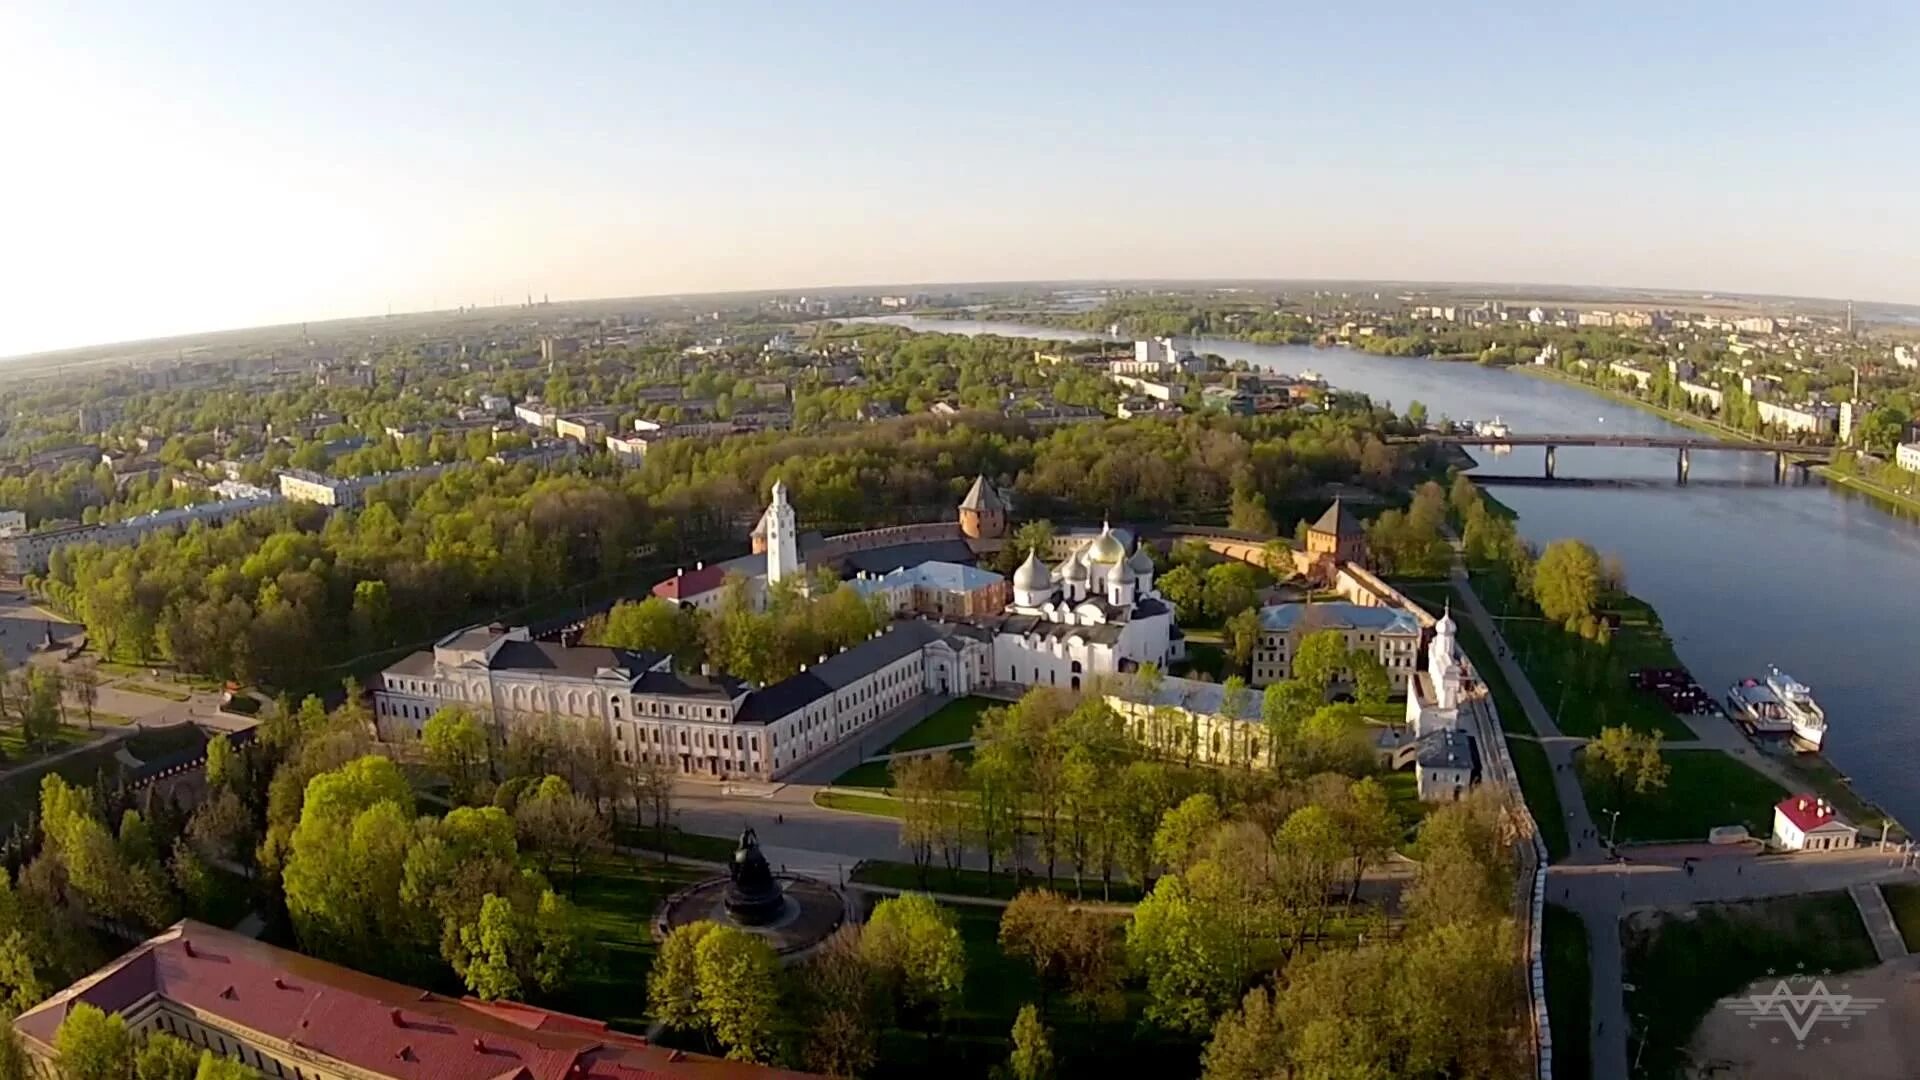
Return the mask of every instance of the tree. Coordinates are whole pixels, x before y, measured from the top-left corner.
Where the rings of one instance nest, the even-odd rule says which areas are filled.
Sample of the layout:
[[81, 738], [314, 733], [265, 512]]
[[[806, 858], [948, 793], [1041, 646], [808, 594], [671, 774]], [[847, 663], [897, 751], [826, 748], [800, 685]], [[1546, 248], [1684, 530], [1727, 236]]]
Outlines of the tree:
[[1144, 1015], [1150, 1021], [1173, 1030], [1197, 1034], [1207, 1031], [1215, 1015], [1229, 1005], [1242, 985], [1249, 957], [1243, 942], [1217, 908], [1196, 896], [1180, 875], [1169, 875], [1158, 880], [1152, 892], [1136, 906], [1126, 928], [1126, 950], [1132, 970], [1145, 977], [1148, 1000]]
[[1174, 604], [1179, 621], [1183, 623], [1200, 621], [1206, 612], [1204, 583], [1198, 573], [1190, 567], [1182, 565], [1173, 568], [1156, 578], [1155, 587], [1168, 600]]
[[1011, 1034], [1013, 1046], [1008, 1063], [1008, 1070], [1013, 1080], [1051, 1080], [1054, 1069], [1054, 1058], [1050, 1043], [1050, 1034], [1033, 1005], [1029, 1004], [1022, 1007], [1017, 1015]]
[[1348, 670], [1352, 672], [1356, 698], [1362, 706], [1379, 709], [1386, 704], [1391, 693], [1391, 680], [1384, 665], [1375, 654], [1362, 648], [1356, 648], [1349, 653], [1346, 663]]
[[1212, 795], [1197, 792], [1163, 815], [1154, 834], [1152, 845], [1154, 858], [1171, 873], [1183, 872], [1198, 855], [1201, 846], [1222, 820], [1218, 805]]
[[260, 1080], [261, 1074], [232, 1058], [216, 1055], [212, 1050], [203, 1050], [193, 1080]]
[[526, 948], [521, 939], [522, 928], [516, 919], [511, 900], [489, 893], [484, 898], [475, 922], [459, 929], [460, 939], [467, 957], [462, 974], [468, 989], [483, 1000], [518, 999], [522, 989], [512, 955]]
[[772, 948], [757, 936], [730, 926], [717, 926], [701, 937], [694, 949], [696, 979], [702, 1015], [730, 1059], [752, 1062], [767, 1062], [774, 1050], [774, 1036], [779, 1020], [779, 961]]
[[1030, 552], [1045, 560], [1048, 555], [1055, 534], [1051, 522], [1044, 519], [1038, 519], [1025, 522], [1016, 529], [1008, 548], [1018, 557]]
[[95, 713], [98, 702], [101, 681], [96, 663], [90, 661], [73, 667], [67, 677], [68, 685], [77, 701], [81, 706], [90, 731], [95, 727]]
[[687, 1031], [705, 1031], [706, 1020], [700, 1004], [696, 950], [702, 939], [719, 927], [713, 922], [700, 920], [673, 928], [662, 941], [654, 959], [647, 982], [648, 1008], [655, 1020], [672, 1030]]
[[1252, 566], [1242, 562], [1228, 561], [1206, 570], [1204, 590], [1206, 610], [1213, 618], [1224, 621], [1257, 604], [1258, 577]]
[[676, 778], [673, 770], [662, 757], [643, 752], [626, 771], [637, 818], [644, 809], [650, 816], [658, 837], [662, 861], [666, 861], [670, 855], [669, 829], [671, 824], [673, 788]]
[[137, 1080], [194, 1080], [199, 1060], [199, 1052], [183, 1040], [163, 1031], [149, 1033], [136, 1054], [134, 1073]]
[[1568, 538], [1554, 541], [1547, 546], [1534, 567], [1532, 578], [1533, 595], [1543, 614], [1549, 621], [1566, 624], [1591, 615], [1599, 597], [1603, 574], [1602, 562], [1593, 548], [1581, 540]]
[[1348, 659], [1348, 651], [1343, 633], [1334, 629], [1324, 629], [1307, 634], [1301, 641], [1292, 660], [1292, 677], [1313, 687], [1324, 695], [1327, 688], [1346, 666]]
[[907, 1010], [935, 1022], [959, 999], [966, 972], [965, 948], [953, 915], [924, 894], [910, 893], [880, 901], [874, 909], [862, 933], [860, 954], [892, 998]]
[[514, 816], [518, 832], [540, 853], [543, 873], [549, 872], [555, 860], [564, 859], [569, 863], [569, 887], [577, 882], [581, 863], [588, 853], [607, 839], [606, 825], [590, 801], [572, 792], [564, 779], [550, 775], [516, 808]]
[[387, 758], [369, 755], [319, 774], [308, 783], [298, 825], [294, 828], [282, 877], [289, 915], [302, 942], [312, 949], [368, 965], [393, 962], [392, 947], [404, 939], [412, 919], [399, 897], [407, 853], [415, 834], [412, 791], [397, 765]]
[[807, 959], [800, 982], [806, 1036], [802, 1054], [807, 1068], [833, 1076], [859, 1076], [877, 1064], [882, 1011], [874, 979], [860, 955], [860, 928], [856, 925], [844, 925]]
[[1042, 985], [1041, 1010], [1045, 1012], [1049, 991], [1064, 990], [1083, 1005], [1100, 1005], [1118, 990], [1117, 972], [1108, 923], [1096, 914], [1073, 908], [1056, 893], [1039, 890], [1024, 890], [1003, 911], [998, 937], [1004, 954], [1024, 959], [1032, 965]]
[[132, 1040], [119, 1013], [109, 1014], [88, 1003], [79, 1002], [72, 1005], [56, 1032], [54, 1042], [62, 1080], [125, 1080], [133, 1071], [134, 1061]]
[[240, 782], [240, 766], [229, 739], [224, 733], [208, 740], [206, 748], [205, 777], [211, 789], [231, 789]]
[[1622, 724], [1605, 728], [1581, 750], [1579, 758], [1583, 771], [1607, 788], [1615, 805], [1609, 809], [1622, 809], [1629, 792], [1642, 795], [1664, 790], [1670, 770], [1662, 753], [1662, 736], [1658, 733], [1640, 734]]
[[1276, 527], [1263, 495], [1257, 492], [1247, 492], [1235, 491], [1231, 499], [1228, 523], [1229, 529], [1261, 536], [1272, 535]]
[[475, 797], [488, 752], [489, 738], [471, 712], [457, 704], [439, 708], [427, 720], [422, 730], [422, 744], [435, 765], [446, 772], [451, 784], [451, 795], [456, 804], [465, 803]]
[[1248, 991], [1239, 1008], [1223, 1014], [1215, 1023], [1211, 1038], [1202, 1056], [1202, 1080], [1266, 1080], [1280, 1074], [1285, 1057], [1285, 1031], [1276, 1012], [1277, 999], [1263, 986]]
[[1256, 609], [1248, 607], [1227, 618], [1224, 624], [1222, 635], [1233, 670], [1241, 672], [1248, 671], [1251, 659], [1259, 644], [1262, 628], [1259, 614]]
[[591, 643], [615, 647], [672, 654], [683, 663], [698, 662], [699, 636], [693, 613], [662, 597], [650, 597], [637, 603], [618, 603], [608, 613], [604, 623], [587, 635]]

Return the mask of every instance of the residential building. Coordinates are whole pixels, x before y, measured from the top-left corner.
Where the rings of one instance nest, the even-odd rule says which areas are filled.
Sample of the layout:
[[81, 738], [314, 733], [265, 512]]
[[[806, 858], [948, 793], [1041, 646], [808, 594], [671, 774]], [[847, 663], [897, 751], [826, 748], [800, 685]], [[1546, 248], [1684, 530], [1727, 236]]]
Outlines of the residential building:
[[1698, 404], [1703, 402], [1717, 412], [1724, 406], [1724, 393], [1716, 388], [1685, 380], [1677, 383], [1682, 392], [1686, 394], [1690, 402]]
[[1839, 403], [1838, 420], [1838, 441], [1844, 445], [1851, 444], [1855, 431], [1870, 409], [1870, 405], [1854, 400]]
[[308, 470], [285, 470], [278, 474], [279, 490], [283, 497], [293, 501], [309, 502], [336, 507], [357, 505], [364, 485], [358, 482], [358, 478], [332, 478]]
[[1761, 335], [1772, 335], [1779, 331], [1779, 324], [1774, 318], [1766, 316], [1751, 316], [1734, 320], [1733, 327], [1737, 332]]
[[1839, 818], [1833, 806], [1823, 798], [1809, 794], [1789, 795], [1774, 807], [1771, 846], [1790, 851], [1828, 851], [1853, 849], [1857, 844], [1858, 830]]
[[1811, 402], [1796, 406], [1787, 406], [1764, 400], [1755, 400], [1755, 405], [1761, 422], [1789, 434], [1829, 435], [1835, 432], [1838, 419], [1838, 408], [1830, 403]]
[[[1259, 609], [1261, 632], [1251, 663], [1251, 685], [1262, 686], [1293, 678], [1293, 661], [1303, 640], [1313, 632], [1338, 631], [1348, 651], [1359, 651], [1377, 658], [1385, 669], [1393, 693], [1403, 693], [1415, 666], [1421, 630], [1418, 620], [1410, 613], [1397, 607], [1363, 606], [1346, 601], [1274, 604]], [[1341, 671], [1337, 680], [1350, 684], [1351, 672]]]
[[599, 443], [605, 435], [605, 426], [601, 418], [594, 416], [582, 414], [555, 418], [552, 426], [556, 435], [562, 438], [569, 438], [588, 446]]
[[608, 433], [605, 437], [605, 445], [613, 457], [624, 464], [638, 465], [643, 461], [648, 447], [648, 441], [642, 436], [625, 437]]
[[23, 511], [15, 510], [0, 511], [0, 537], [8, 537], [20, 535], [27, 531], [27, 517]]
[[513, 406], [513, 415], [527, 425], [547, 430], [553, 430], [557, 415], [538, 402], [528, 402]]
[[508, 415], [512, 410], [512, 403], [510, 399], [504, 396], [493, 394], [482, 394], [478, 400], [479, 407], [489, 413], [498, 416]]
[[1134, 355], [1129, 358], [1117, 358], [1109, 361], [1109, 373], [1115, 375], [1156, 375], [1171, 372], [1178, 368], [1179, 350], [1171, 338], [1162, 337], [1134, 342]]
[[1914, 472], [1920, 472], [1920, 442], [1908, 442], [1900, 444], [1896, 449], [1895, 462], [1900, 468]]
[[520, 1080], [735, 1080], [807, 1076], [794, 1072], [722, 1060], [653, 1045], [645, 1038], [612, 1030], [605, 1023], [514, 1002], [457, 998], [398, 984], [191, 920], [182, 920], [12, 1021], [35, 1075], [54, 1076], [57, 1069], [56, 1035], [69, 1012], [82, 1002], [120, 1016], [135, 1039], [162, 1031], [264, 1076], [302, 1080], [494, 1080], [508, 1076]]
[[1617, 361], [1608, 363], [1608, 370], [1617, 377], [1632, 381], [1639, 389], [1646, 389], [1650, 382], [1652, 373], [1634, 364]]
[[1893, 353], [1895, 362], [1900, 368], [1907, 369], [1920, 368], [1920, 351], [1904, 344], [1895, 346]]
[[1257, 411], [1254, 397], [1250, 392], [1223, 385], [1209, 385], [1202, 390], [1202, 399], [1204, 406], [1218, 408], [1230, 414], [1251, 416]]

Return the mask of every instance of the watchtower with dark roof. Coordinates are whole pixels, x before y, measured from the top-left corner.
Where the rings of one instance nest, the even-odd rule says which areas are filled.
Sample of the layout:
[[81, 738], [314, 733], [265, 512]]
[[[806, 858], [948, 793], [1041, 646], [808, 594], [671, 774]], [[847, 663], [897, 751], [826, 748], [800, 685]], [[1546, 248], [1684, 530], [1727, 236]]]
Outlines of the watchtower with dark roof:
[[1324, 559], [1335, 563], [1350, 562], [1365, 566], [1369, 557], [1365, 530], [1359, 519], [1345, 508], [1341, 500], [1337, 498], [1309, 530], [1306, 539], [1306, 550], [1311, 562], [1318, 563]]
[[963, 535], [970, 539], [999, 539], [1005, 535], [1007, 524], [1007, 504], [984, 475], [978, 475], [959, 507], [959, 524]]

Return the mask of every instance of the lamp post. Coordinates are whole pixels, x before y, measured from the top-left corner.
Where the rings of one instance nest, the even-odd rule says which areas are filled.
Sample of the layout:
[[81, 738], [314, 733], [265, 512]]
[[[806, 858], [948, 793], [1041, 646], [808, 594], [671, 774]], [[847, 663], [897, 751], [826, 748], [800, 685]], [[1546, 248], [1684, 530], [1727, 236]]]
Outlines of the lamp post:
[[1610, 810], [1603, 808], [1600, 813], [1611, 816], [1607, 845], [1610, 851], [1614, 846], [1615, 833], [1621, 810]]

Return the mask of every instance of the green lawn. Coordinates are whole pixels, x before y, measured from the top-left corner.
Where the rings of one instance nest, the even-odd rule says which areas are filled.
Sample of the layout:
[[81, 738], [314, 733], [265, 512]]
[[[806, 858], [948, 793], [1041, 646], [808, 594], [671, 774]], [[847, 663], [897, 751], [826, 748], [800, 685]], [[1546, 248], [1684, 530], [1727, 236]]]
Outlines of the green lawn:
[[[1031, 867], [1017, 881], [1012, 872], [998, 870], [990, 877], [983, 871], [970, 869], [952, 872], [940, 863], [936, 852], [934, 863], [927, 869], [923, 882], [919, 869], [909, 862], [870, 860], [863, 861], [850, 876], [851, 881], [908, 890], [922, 890], [960, 895], [1010, 900], [1022, 889], [1047, 888], [1043, 873], [1036, 876]], [[1115, 880], [1108, 891], [1096, 876], [1084, 880], [1077, 897], [1090, 900], [1110, 900], [1117, 903], [1133, 903], [1140, 899], [1140, 889], [1128, 882]], [[1066, 896], [1077, 896], [1071, 876], [1056, 876], [1053, 889]]]
[[[676, 827], [668, 829], [667, 844], [670, 855], [714, 862], [726, 862], [731, 859], [738, 842], [737, 837], [712, 836], [685, 832]], [[660, 851], [662, 842], [660, 831], [654, 828], [623, 825], [617, 839], [621, 845], [653, 851]]]
[[1635, 1051], [1645, 1042], [1640, 1075], [1655, 1077], [1680, 1076], [1685, 1047], [1714, 1002], [1767, 975], [1838, 973], [1874, 966], [1877, 957], [1854, 903], [1844, 891], [1726, 904], [1700, 905], [1677, 914], [1639, 916], [1622, 927], [1626, 982], [1637, 989], [1627, 993], [1627, 1007], [1635, 1029]]
[[147, 682], [126, 681], [111, 684], [111, 688], [128, 692], [157, 697], [177, 702], [186, 702], [191, 700], [192, 693], [182, 690], [167, 688]]
[[971, 741], [976, 723], [984, 710], [1004, 704], [990, 699], [975, 697], [966, 697], [952, 701], [904, 733], [882, 749], [882, 753], [925, 749]]
[[1605, 648], [1544, 621], [1531, 603], [1512, 595], [1499, 575], [1475, 573], [1472, 578], [1476, 592], [1500, 624], [1500, 629], [1546, 709], [1557, 717], [1556, 724], [1566, 734], [1595, 736], [1603, 727], [1625, 725], [1639, 731], [1660, 733], [1671, 739], [1690, 739], [1693, 732], [1654, 695], [1634, 689], [1627, 682], [1630, 673], [1639, 668], [1679, 666], [1679, 661], [1654, 609], [1635, 597], [1620, 598], [1606, 608], [1620, 617], [1621, 625]]
[[1508, 738], [1507, 745], [1524, 797], [1552, 861], [1563, 859], [1570, 850], [1565, 813], [1554, 783], [1552, 764], [1543, 746], [1530, 740]]
[[828, 791], [815, 793], [813, 800], [815, 804], [824, 808], [896, 818], [901, 816], [899, 800], [873, 795], [865, 795]]
[[1773, 805], [1788, 794], [1783, 788], [1730, 755], [1717, 750], [1670, 750], [1662, 752], [1671, 772], [1665, 789], [1656, 792], [1619, 796], [1581, 770], [1580, 780], [1592, 818], [1604, 837], [1612, 820], [1605, 810], [1621, 809], [1615, 838], [1617, 842], [1704, 841], [1713, 827], [1742, 824], [1760, 838], [1771, 834]]
[[568, 989], [545, 1004], [576, 1014], [603, 1019], [623, 1030], [644, 1032], [647, 1026], [645, 984], [656, 948], [650, 927], [657, 905], [668, 895], [682, 886], [713, 876], [712, 870], [658, 864], [610, 854], [591, 857], [574, 886], [572, 900], [599, 953], [592, 963], [571, 971]]
[[[834, 779], [833, 786], [883, 790], [891, 788], [890, 761], [878, 760], [863, 762], [844, 772]], [[973, 747], [961, 747], [948, 752], [951, 756], [963, 766], [970, 765], [973, 757]]]
[[1552, 903], [1543, 907], [1542, 948], [1545, 970], [1545, 987], [1553, 1049], [1553, 1073], [1557, 1080], [1583, 1080], [1591, 1074], [1589, 1041], [1591, 980], [1586, 927], [1578, 914]]
[[18, 726], [0, 727], [0, 767], [14, 767], [98, 737], [105, 732], [86, 730], [84, 723], [79, 727], [65, 726], [56, 730], [44, 744], [28, 747]]
[[1902, 937], [1910, 952], [1920, 952], [1920, 884], [1903, 882], [1882, 885], [1881, 889]]
[[1186, 649], [1186, 660], [1184, 668], [1172, 673], [1191, 677], [1203, 674], [1217, 681], [1222, 680], [1227, 667], [1227, 657], [1219, 644], [1193, 641], [1189, 639]]

